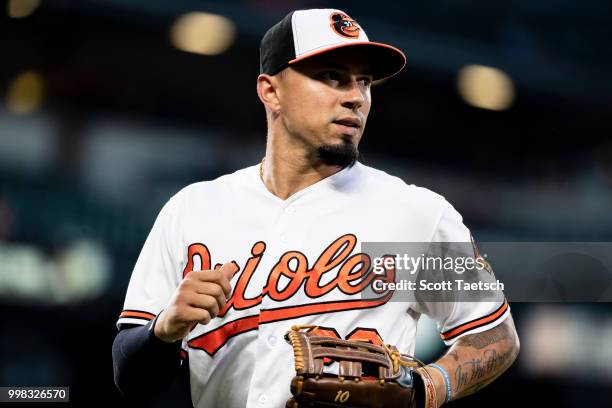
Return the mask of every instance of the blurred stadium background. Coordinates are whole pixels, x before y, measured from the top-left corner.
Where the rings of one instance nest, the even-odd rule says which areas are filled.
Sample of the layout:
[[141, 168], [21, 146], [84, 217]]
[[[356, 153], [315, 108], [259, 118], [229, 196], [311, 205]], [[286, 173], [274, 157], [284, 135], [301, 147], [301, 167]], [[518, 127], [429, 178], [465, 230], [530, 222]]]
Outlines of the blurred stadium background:
[[[609, 43], [612, 33], [611, 3], [605, 0], [432, 1], [428, 2], [271, 0], [175, 1], [106, 0], [64, 1], [2, 0], [0, 36], [0, 386], [68, 385], [74, 405], [123, 404], [112, 380], [111, 345], [131, 270], [158, 210], [168, 198], [186, 184], [214, 177], [260, 161], [264, 151], [265, 118], [254, 88], [258, 69], [258, 42], [267, 28], [293, 8], [341, 7], [366, 27], [371, 38], [396, 44], [408, 54], [408, 68], [394, 80], [377, 84], [373, 91], [373, 108], [361, 148], [363, 161], [443, 194], [461, 213], [479, 241], [612, 241], [612, 56]], [[517, 364], [499, 380], [476, 396], [455, 402], [453, 406], [528, 405], [546, 402], [557, 407], [612, 406], [612, 307], [609, 303], [575, 304], [512, 304], [523, 348]], [[429, 322], [423, 321], [418, 354], [428, 360], [443, 350]], [[190, 406], [185, 384], [180, 382], [157, 399], [152, 406]]]

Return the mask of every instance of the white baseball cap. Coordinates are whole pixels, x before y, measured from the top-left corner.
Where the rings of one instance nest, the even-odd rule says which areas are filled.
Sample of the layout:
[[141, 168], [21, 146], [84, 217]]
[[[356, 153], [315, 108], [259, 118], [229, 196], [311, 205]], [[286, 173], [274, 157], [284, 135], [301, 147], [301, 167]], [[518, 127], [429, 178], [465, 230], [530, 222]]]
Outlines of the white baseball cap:
[[310, 9], [293, 11], [268, 30], [262, 39], [260, 49], [260, 72], [271, 75], [275, 75], [290, 65], [308, 58], [342, 48], [349, 47], [358, 47], [365, 55], [367, 60], [372, 62], [372, 68], [374, 79], [383, 79], [394, 75], [401, 71], [406, 63], [406, 57], [402, 51], [391, 45], [370, 41], [363, 28], [343, 11], [336, 9]]

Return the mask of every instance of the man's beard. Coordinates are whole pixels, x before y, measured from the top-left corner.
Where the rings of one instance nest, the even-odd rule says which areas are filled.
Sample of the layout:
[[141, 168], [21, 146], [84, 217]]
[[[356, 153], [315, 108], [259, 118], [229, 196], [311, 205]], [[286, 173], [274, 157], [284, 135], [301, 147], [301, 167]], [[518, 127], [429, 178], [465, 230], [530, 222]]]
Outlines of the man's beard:
[[344, 167], [352, 167], [356, 162], [359, 157], [359, 152], [356, 146], [350, 142], [345, 142], [340, 144], [332, 144], [320, 146], [317, 150], [317, 155], [323, 164], [328, 165], [334, 165]]

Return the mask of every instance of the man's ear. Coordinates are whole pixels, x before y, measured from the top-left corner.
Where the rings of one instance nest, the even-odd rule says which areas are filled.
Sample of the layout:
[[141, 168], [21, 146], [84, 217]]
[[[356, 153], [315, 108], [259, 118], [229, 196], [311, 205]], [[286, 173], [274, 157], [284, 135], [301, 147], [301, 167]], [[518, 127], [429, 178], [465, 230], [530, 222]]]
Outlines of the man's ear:
[[259, 97], [262, 102], [270, 111], [275, 112], [280, 112], [280, 102], [278, 94], [279, 81], [276, 77], [265, 74], [260, 74], [257, 79], [257, 92]]

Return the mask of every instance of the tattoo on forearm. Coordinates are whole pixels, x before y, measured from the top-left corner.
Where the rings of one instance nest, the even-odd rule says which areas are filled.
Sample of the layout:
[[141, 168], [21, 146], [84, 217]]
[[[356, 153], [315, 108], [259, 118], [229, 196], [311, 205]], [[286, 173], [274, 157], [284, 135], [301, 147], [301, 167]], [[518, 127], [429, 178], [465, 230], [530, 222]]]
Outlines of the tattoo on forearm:
[[476, 334], [468, 335], [459, 340], [458, 346], [473, 347], [477, 349], [482, 349], [497, 342], [513, 339], [511, 330], [504, 324], [502, 324], [489, 331]]
[[457, 366], [454, 376], [455, 392], [460, 395], [466, 395], [481, 389], [493, 380], [510, 366], [514, 360], [516, 356], [515, 350], [509, 350], [500, 354], [494, 349], [484, 350], [483, 359], [472, 359]]

